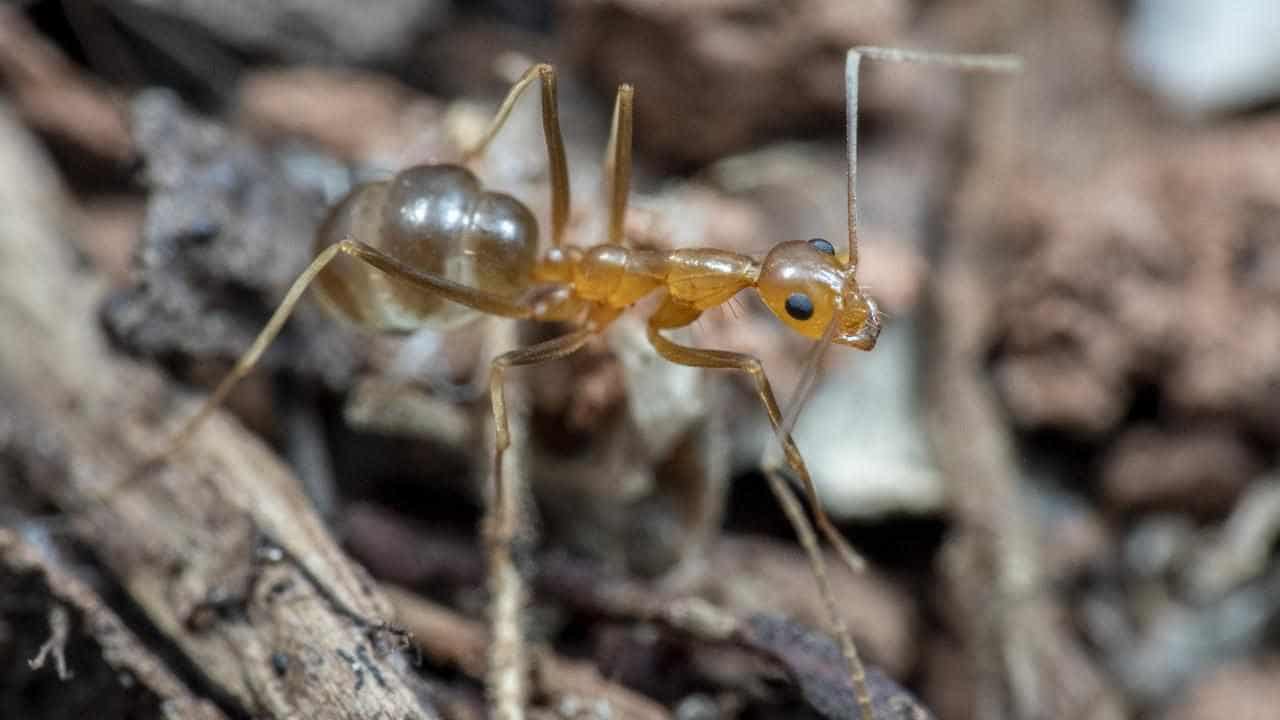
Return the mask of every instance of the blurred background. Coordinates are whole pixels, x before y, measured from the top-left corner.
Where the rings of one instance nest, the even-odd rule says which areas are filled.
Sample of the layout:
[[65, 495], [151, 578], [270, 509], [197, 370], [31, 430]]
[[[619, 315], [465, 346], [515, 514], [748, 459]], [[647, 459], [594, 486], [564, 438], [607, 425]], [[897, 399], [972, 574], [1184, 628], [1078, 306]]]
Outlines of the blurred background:
[[[8, 143], [31, 143], [34, 167], [6, 164], [0, 184], [20, 185], [51, 166], [70, 201], [65, 237], [103, 287], [95, 322], [118, 353], [156, 364], [192, 390], [212, 387], [246, 347], [312, 254], [312, 238], [327, 209], [354, 185], [423, 162], [448, 162], [483, 129], [510, 84], [535, 61], [555, 63], [574, 193], [573, 242], [603, 242], [601, 162], [616, 85], [635, 85], [635, 175], [628, 235], [638, 246], [722, 248], [761, 256], [777, 241], [822, 237], [845, 244], [844, 52], [856, 44], [1022, 55], [1018, 77], [968, 75], [931, 67], [863, 63], [860, 152], [861, 282], [887, 309], [887, 327], [872, 354], [833, 347], [796, 431], [830, 513], [871, 563], [862, 576], [836, 570], [837, 595], [864, 657], [940, 718], [1267, 718], [1280, 706], [1280, 452], [1280, 8], [1266, 0], [1198, 4], [1171, 0], [939, 0], [455, 1], [37, 0], [0, 6], [0, 117]], [[809, 569], [757, 468], [773, 436], [746, 380], [665, 365], [645, 344], [643, 305], [573, 359], [514, 375], [531, 568], [541, 568], [528, 632], [679, 718], [842, 717], [788, 671], [569, 603], [560, 576], [621, 578], [655, 598], [696, 595], [736, 613], [768, 611], [824, 627]], [[483, 616], [483, 558], [476, 538], [491, 430], [483, 379], [490, 356], [548, 336], [548, 329], [480, 319], [454, 332], [378, 338], [332, 321], [309, 301], [228, 406], [291, 463], [338, 540], [375, 575], [477, 619]], [[61, 718], [97, 705], [131, 718], [159, 716], [83, 658], [76, 692], [25, 666], [46, 636], [45, 612], [0, 592], [0, 716]], [[810, 348], [747, 296], [700, 319], [685, 341], [758, 354], [786, 405]], [[481, 164], [483, 180], [524, 200], [546, 225], [547, 185], [536, 93], [528, 95]], [[0, 443], [0, 523], [27, 524], [49, 508], [37, 485], [5, 476], [21, 448]], [[480, 680], [429, 658], [421, 673], [453, 717], [476, 717], [483, 703]], [[591, 716], [542, 699], [550, 716]]]

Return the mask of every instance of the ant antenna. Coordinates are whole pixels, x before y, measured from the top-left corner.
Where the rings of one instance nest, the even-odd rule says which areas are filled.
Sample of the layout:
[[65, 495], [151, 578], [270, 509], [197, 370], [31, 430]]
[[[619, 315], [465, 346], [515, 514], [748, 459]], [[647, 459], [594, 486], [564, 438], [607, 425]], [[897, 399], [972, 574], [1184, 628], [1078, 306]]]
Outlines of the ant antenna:
[[856, 268], [858, 259], [856, 184], [857, 172], [857, 130], [859, 73], [862, 56], [878, 61], [937, 65], [962, 71], [981, 72], [1015, 73], [1021, 70], [1022, 64], [1019, 56], [1003, 54], [956, 54], [928, 52], [869, 46], [856, 46], [847, 53], [845, 77], [846, 86], [848, 217], [848, 253], [846, 263], [847, 267]]

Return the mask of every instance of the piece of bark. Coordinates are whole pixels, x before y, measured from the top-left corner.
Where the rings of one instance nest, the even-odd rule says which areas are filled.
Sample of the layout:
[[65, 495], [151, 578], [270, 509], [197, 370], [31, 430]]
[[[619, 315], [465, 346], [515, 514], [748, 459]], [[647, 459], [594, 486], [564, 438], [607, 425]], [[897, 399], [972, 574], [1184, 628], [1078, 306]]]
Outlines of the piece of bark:
[[[829, 637], [788, 619], [762, 613], [748, 616], [738, 624], [734, 638], [753, 650], [763, 653], [782, 664], [798, 685], [811, 707], [832, 720], [859, 717], [856, 702], [848, 682], [838, 646]], [[876, 667], [869, 667], [866, 672], [866, 682], [877, 718], [897, 720], [933, 720], [934, 715], [909, 692], [899, 686]]]
[[[143, 461], [162, 449], [175, 421], [194, 410], [155, 370], [112, 354], [95, 318], [104, 287], [102, 280], [77, 264], [66, 236], [66, 201], [51, 170], [6, 110], [0, 114], [0, 333], [0, 393], [5, 397], [0, 450], [32, 490], [72, 514], [76, 530], [149, 618], [210, 682], [245, 712], [260, 717], [436, 717], [415, 691], [412, 675], [399, 655], [377, 651], [391, 608], [364, 573], [341, 553], [309, 506], [296, 481], [266, 448], [227, 418], [216, 414], [173, 460], [139, 472]], [[126, 477], [136, 482], [105, 502], [101, 492]]]

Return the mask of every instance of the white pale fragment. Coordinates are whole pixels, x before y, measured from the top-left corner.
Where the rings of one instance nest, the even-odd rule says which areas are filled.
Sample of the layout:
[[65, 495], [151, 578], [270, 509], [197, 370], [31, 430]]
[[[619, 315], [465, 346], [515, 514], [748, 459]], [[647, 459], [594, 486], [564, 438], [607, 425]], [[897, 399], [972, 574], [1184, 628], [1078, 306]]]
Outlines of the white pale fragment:
[[1135, 73], [1174, 106], [1186, 112], [1211, 112], [1243, 108], [1280, 97], [1280, 4], [1274, 0], [1222, 0], [1218, 2], [1196, 2], [1184, 0], [1138, 0], [1134, 4], [1128, 29], [1128, 54]]
[[873, 518], [892, 513], [926, 514], [940, 511], [944, 502], [944, 488], [941, 476], [931, 462], [917, 404], [916, 334], [910, 318], [898, 317], [888, 326], [873, 352], [860, 354], [828, 372], [799, 420], [795, 434], [829, 514], [838, 519]]

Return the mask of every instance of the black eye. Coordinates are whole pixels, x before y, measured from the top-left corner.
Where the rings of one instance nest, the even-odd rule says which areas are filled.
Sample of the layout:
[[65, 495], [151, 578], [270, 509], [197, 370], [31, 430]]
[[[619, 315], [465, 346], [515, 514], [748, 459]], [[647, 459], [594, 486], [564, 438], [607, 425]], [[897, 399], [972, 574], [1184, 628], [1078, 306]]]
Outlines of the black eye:
[[812, 247], [825, 254], [833, 256], [835, 255], [835, 247], [829, 242], [822, 238], [811, 238], [808, 242]]
[[792, 318], [803, 321], [809, 319], [814, 314], [814, 306], [812, 300], [806, 295], [802, 293], [793, 293], [785, 300], [785, 309]]

